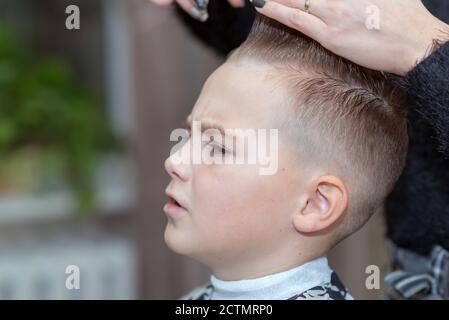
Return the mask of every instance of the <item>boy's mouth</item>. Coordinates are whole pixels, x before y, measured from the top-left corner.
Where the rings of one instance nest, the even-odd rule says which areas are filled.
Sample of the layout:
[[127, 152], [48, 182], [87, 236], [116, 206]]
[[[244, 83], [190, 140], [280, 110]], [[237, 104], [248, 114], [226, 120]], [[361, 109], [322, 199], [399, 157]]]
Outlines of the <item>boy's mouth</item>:
[[177, 206], [182, 207], [183, 207], [178, 201], [176, 196], [169, 191], [167, 189], [165, 192], [166, 195], [169, 199], [169, 203], [170, 203]]
[[182, 207], [176, 200], [177, 199], [175, 199], [171, 197], [169, 197], [169, 203], [177, 206]]
[[163, 209], [166, 214], [172, 217], [178, 217], [187, 213], [187, 211], [178, 201], [175, 196], [167, 191], [165, 192], [168, 198], [168, 202], [165, 205]]

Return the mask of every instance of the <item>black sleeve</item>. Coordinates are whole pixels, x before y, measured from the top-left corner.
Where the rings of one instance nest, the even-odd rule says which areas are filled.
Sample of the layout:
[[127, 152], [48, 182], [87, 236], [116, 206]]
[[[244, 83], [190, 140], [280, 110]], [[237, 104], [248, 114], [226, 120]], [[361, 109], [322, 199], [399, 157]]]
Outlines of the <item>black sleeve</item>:
[[176, 12], [189, 29], [205, 44], [214, 49], [215, 51], [224, 56], [237, 47], [246, 40], [255, 18], [256, 11], [252, 5], [247, 1], [245, 7], [241, 8], [234, 8], [230, 6], [226, 0], [211, 0], [208, 7], [209, 19], [204, 23], [200, 22], [192, 18], [176, 4]]
[[439, 151], [449, 158], [449, 42], [447, 42], [409, 72], [401, 82], [405, 88], [408, 96], [408, 102], [409, 108], [417, 111], [434, 129], [439, 147]]

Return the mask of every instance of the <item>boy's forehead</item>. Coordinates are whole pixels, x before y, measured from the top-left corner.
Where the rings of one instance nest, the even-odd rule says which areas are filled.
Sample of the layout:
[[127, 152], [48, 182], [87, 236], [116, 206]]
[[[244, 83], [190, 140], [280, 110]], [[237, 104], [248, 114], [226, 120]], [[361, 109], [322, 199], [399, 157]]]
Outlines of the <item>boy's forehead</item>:
[[277, 90], [274, 86], [274, 82], [268, 78], [268, 71], [263, 68], [256, 68], [252, 66], [225, 63], [210, 76], [204, 85], [200, 95], [187, 121], [207, 119], [218, 123], [222, 123], [224, 126], [243, 127], [263, 125], [267, 123], [280, 111], [275, 109], [279, 107], [284, 96], [281, 90]]

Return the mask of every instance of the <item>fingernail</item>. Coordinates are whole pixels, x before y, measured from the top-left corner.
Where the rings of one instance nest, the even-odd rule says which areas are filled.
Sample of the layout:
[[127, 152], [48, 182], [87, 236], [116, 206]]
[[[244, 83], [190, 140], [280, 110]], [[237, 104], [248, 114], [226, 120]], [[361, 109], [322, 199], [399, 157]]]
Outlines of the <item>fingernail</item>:
[[207, 7], [208, 6], [205, 0], [197, 0], [196, 3], [197, 3], [198, 9], [203, 10], [205, 10]]
[[263, 8], [266, 2], [264, 1], [266, 0], [250, 0], [250, 1], [255, 7], [259, 8]]
[[206, 22], [208, 20], [209, 16], [207, 12], [205, 12], [201, 15], [200, 20], [202, 22]]
[[193, 16], [200, 21], [203, 22], [207, 21], [209, 17], [208, 12], [205, 10], [199, 10], [198, 8], [194, 7], [192, 9], [191, 7], [191, 12], [192, 16]]
[[193, 15], [195, 18], [199, 18], [201, 14], [200, 15], [200, 10], [198, 8], [194, 7], [192, 7], [191, 10], [192, 17]]

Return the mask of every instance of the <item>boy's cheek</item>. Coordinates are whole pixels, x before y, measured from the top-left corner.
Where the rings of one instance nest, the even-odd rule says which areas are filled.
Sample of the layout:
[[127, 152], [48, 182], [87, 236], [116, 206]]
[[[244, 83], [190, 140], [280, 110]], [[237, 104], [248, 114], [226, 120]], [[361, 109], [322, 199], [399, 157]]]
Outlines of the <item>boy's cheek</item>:
[[[192, 218], [196, 225], [201, 225], [210, 226], [212, 222], [222, 226], [230, 225], [234, 228], [239, 225], [243, 226], [247, 224], [251, 223], [250, 219], [254, 219], [255, 214], [259, 220], [275, 211], [277, 204], [275, 199], [277, 192], [283, 192], [277, 188], [271, 188], [270, 185], [274, 185], [271, 180], [275, 177], [261, 176], [257, 174], [257, 168], [253, 168], [243, 165], [230, 165], [228, 170], [224, 170], [215, 168], [202, 168], [195, 173], [192, 198]], [[272, 198], [274, 200], [267, 203], [259, 200]]]

